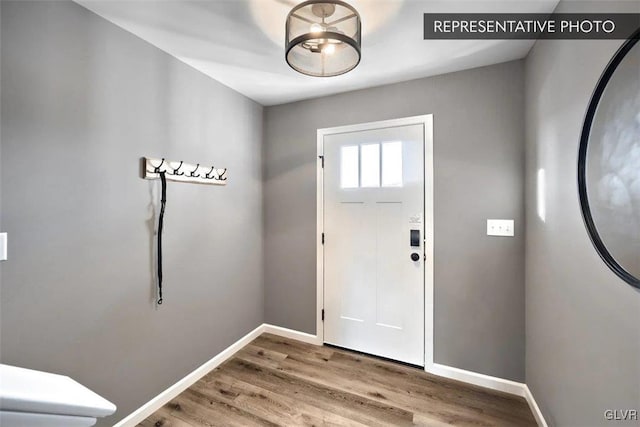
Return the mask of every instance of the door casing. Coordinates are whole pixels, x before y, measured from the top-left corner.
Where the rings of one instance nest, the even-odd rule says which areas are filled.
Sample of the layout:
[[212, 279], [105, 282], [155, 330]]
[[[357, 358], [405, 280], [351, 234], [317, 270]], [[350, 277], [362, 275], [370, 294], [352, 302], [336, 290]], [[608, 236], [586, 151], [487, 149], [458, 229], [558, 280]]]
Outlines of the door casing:
[[426, 257], [424, 277], [424, 323], [425, 342], [424, 357], [424, 370], [429, 371], [433, 368], [434, 288], [434, 217], [433, 194], [433, 114], [425, 115], [328, 128], [317, 129], [317, 215], [316, 250], [317, 257], [316, 294], [317, 307], [316, 328], [316, 334], [317, 340], [320, 344], [324, 343], [324, 332], [322, 316], [322, 311], [324, 307], [324, 250], [322, 240], [322, 234], [324, 230], [324, 201], [323, 186], [324, 172], [323, 167], [324, 145], [324, 137], [328, 135], [418, 124], [423, 125], [424, 133], [424, 216], [425, 238], [424, 249]]

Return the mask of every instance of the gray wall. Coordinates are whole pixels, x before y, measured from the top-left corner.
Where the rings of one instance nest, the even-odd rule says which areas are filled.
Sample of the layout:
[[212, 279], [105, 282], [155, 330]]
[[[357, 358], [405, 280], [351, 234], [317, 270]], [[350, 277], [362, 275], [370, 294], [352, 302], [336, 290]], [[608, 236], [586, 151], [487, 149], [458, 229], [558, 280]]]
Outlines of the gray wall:
[[[527, 323], [526, 380], [550, 425], [563, 426], [594, 426], [607, 424], [604, 418], [604, 409], [640, 409], [640, 293], [616, 277], [600, 259], [589, 239], [580, 214], [577, 187], [577, 154], [581, 128], [589, 100], [601, 73], [621, 43], [617, 41], [538, 41], [526, 62], [527, 174], [526, 208], [527, 224], [526, 259], [526, 317]], [[546, 177], [546, 217], [544, 223], [537, 215], [536, 192], [537, 169], [544, 169]], [[592, 4], [574, 2], [570, 10], [563, 3], [557, 11], [601, 11], [614, 12], [617, 4], [611, 2]], [[621, 10], [640, 12], [638, 2], [628, 2]], [[625, 422], [620, 425], [640, 425], [636, 422]]]
[[[2, 148], [2, 226], [10, 235], [10, 260], [2, 264], [1, 362], [69, 375], [119, 405], [117, 413], [99, 424], [110, 426], [263, 322], [262, 245], [262, 174], [261, 167], [262, 107], [72, 2], [2, 2], [1, 32]], [[160, 309], [154, 306], [153, 257], [154, 204], [158, 201], [159, 183], [139, 178], [139, 157], [146, 155], [196, 162], [210, 162], [230, 168], [228, 187], [169, 183], [165, 235], [165, 302]]]
[[[523, 62], [518, 61], [498, 65], [267, 108], [265, 115], [264, 199], [265, 217], [265, 315], [267, 322], [315, 334], [316, 288], [315, 278], [316, 264], [315, 237], [316, 211], [316, 129], [321, 128], [432, 113], [434, 118], [435, 218], [435, 362], [519, 381], [524, 380], [524, 217], [523, 213], [524, 167], [524, 103]], [[515, 218], [516, 238], [499, 238], [486, 236], [486, 218]]]
[[[0, 169], [0, 232], [3, 232], [4, 230], [2, 226], [3, 222], [2, 197], [2, 174]], [[1, 121], [2, 111], [0, 104], [0, 167], [2, 163], [2, 142], [1, 138], [2, 132], [2, 119]], [[5, 261], [0, 261], [0, 302], [2, 299], [2, 266]], [[0, 312], [0, 361], [1, 359], [2, 346], [1, 317], [1, 310]], [[1, 82], [2, 69], [1, 64], [1, 52], [0, 54], [0, 82]], [[0, 49], [1, 51], [2, 42], [1, 29], [0, 32]], [[0, 6], [0, 29], [1, 27], [1, 23], [2, 9]], [[0, 84], [0, 100], [2, 95], [2, 88]]]

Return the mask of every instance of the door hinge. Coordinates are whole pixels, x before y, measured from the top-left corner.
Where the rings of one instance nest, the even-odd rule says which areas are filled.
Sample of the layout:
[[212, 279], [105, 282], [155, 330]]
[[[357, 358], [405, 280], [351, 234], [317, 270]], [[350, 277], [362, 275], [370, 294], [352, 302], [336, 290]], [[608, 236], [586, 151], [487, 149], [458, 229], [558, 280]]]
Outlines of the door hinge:
[[323, 232], [321, 235], [321, 242], [324, 246], [325, 240], [325, 235]]
[[323, 308], [321, 311], [321, 320], [324, 321], [325, 317], [325, 311]]
[[325, 156], [321, 155], [319, 156], [318, 156], [321, 161], [321, 167], [324, 168], [324, 157]]

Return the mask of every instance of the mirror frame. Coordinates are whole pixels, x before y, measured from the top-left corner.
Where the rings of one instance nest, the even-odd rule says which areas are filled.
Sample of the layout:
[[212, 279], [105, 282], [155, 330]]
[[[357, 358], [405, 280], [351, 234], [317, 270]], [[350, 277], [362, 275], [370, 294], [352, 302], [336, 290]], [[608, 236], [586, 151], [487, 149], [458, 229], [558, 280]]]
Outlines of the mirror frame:
[[634, 276], [618, 263], [607, 249], [598, 232], [592, 217], [588, 199], [586, 177], [586, 165], [588, 146], [593, 121], [600, 101], [608, 83], [619, 65], [632, 48], [640, 41], [640, 29], [638, 29], [617, 51], [605, 69], [598, 82], [589, 104], [583, 126], [580, 141], [578, 157], [578, 189], [582, 216], [590, 238], [598, 253], [609, 268], [618, 276], [630, 285], [640, 289], [640, 278]]

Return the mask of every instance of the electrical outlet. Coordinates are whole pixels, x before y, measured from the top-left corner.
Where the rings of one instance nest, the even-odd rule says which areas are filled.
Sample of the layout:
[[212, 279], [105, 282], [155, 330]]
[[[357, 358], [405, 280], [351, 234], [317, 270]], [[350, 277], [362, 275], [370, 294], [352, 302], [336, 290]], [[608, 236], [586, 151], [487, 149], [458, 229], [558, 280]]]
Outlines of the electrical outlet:
[[7, 233], [0, 233], [0, 261], [8, 260], [7, 259]]
[[514, 236], [514, 220], [494, 219], [487, 219], [487, 235], [492, 236]]

